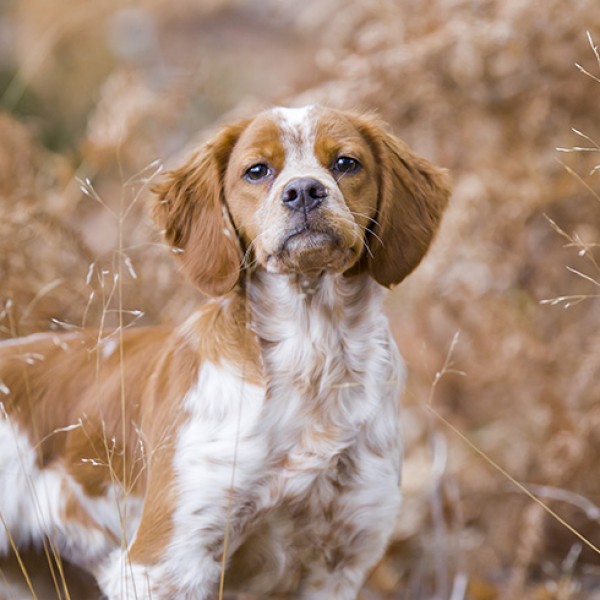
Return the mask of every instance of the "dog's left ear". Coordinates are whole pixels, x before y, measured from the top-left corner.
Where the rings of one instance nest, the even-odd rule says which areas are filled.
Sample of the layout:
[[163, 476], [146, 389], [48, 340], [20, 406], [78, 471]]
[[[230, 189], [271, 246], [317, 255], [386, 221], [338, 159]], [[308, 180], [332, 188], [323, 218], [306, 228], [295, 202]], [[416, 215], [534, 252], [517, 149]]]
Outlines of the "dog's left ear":
[[185, 274], [203, 292], [213, 297], [229, 292], [239, 281], [242, 257], [241, 247], [228, 213], [224, 196], [223, 181], [230, 154], [249, 121], [241, 121], [228, 126], [193, 154], [183, 166], [168, 173], [164, 181], [153, 187], [153, 191], [159, 196], [154, 208], [154, 219], [163, 230], [166, 240], [176, 249]]
[[368, 268], [374, 278], [382, 285], [389, 287], [399, 283], [417, 266], [426, 253], [435, 235], [450, 196], [450, 186], [446, 172], [413, 153], [403, 142], [391, 134], [375, 119], [361, 118], [358, 125], [369, 142], [376, 157], [380, 169], [378, 205], [376, 220], [369, 242]]

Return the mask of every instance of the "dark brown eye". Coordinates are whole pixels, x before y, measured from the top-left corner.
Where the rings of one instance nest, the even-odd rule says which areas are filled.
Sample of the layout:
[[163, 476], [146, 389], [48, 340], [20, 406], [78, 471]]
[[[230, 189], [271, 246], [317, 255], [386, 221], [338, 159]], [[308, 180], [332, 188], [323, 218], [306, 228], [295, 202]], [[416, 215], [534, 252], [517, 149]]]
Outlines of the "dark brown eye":
[[333, 167], [334, 171], [336, 171], [340, 173], [349, 174], [353, 173], [359, 170], [361, 167], [360, 163], [355, 159], [345, 156], [340, 156], [335, 162]]
[[262, 163], [257, 164], [252, 166], [247, 169], [244, 174], [245, 179], [251, 182], [257, 182], [262, 180], [269, 176], [271, 172], [269, 168], [266, 164]]

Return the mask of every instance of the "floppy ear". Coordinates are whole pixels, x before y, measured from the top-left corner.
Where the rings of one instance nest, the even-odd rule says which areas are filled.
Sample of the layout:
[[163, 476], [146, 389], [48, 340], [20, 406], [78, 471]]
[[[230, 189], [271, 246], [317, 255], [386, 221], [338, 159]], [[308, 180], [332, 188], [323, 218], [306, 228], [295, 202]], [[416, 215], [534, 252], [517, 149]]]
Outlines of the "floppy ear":
[[223, 181], [229, 157], [239, 137], [249, 122], [243, 121], [229, 126], [193, 154], [183, 166], [168, 173], [164, 181], [153, 187], [153, 191], [159, 196], [154, 208], [154, 217], [157, 223], [164, 231], [165, 238], [177, 251], [184, 273], [203, 292], [212, 296], [222, 295], [230, 291], [238, 282], [242, 257], [241, 247], [227, 209], [223, 188]]
[[388, 132], [376, 120], [364, 120], [363, 132], [370, 141], [380, 168], [377, 221], [369, 240], [368, 267], [373, 277], [382, 285], [389, 287], [399, 283], [417, 266], [427, 252], [437, 230], [450, 195], [450, 186], [446, 172], [413, 153], [403, 142]]

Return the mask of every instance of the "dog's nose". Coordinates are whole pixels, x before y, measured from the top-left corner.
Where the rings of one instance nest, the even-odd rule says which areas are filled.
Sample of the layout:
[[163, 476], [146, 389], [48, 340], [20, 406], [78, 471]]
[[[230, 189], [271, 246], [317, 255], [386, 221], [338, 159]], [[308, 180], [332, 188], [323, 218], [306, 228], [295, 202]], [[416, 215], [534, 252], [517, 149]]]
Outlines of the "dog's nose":
[[321, 204], [328, 194], [327, 190], [323, 184], [315, 179], [306, 177], [293, 180], [286, 185], [282, 193], [281, 200], [290, 210], [308, 212], [313, 210]]

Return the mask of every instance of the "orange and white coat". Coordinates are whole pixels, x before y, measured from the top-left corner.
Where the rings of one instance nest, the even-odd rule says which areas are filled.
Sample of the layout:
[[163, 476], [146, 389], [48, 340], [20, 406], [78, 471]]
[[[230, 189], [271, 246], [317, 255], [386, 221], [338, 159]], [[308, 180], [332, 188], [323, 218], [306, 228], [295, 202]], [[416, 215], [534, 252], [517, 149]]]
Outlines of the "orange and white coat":
[[107, 599], [215, 599], [224, 564], [226, 587], [264, 595], [273, 594], [312, 600], [355, 599], [367, 574], [385, 550], [400, 504], [401, 437], [398, 404], [404, 373], [382, 306], [385, 289], [401, 281], [420, 261], [433, 238], [450, 193], [444, 173], [416, 155], [372, 117], [312, 106], [298, 109], [276, 108], [226, 127], [158, 185], [155, 216], [169, 243], [178, 249], [184, 273], [211, 298], [181, 326], [125, 330], [97, 346], [95, 333], [41, 334], [0, 343], [0, 552], [44, 541], [64, 557], [93, 573]]

